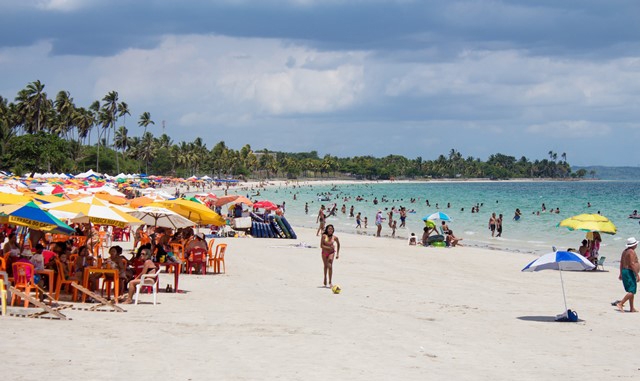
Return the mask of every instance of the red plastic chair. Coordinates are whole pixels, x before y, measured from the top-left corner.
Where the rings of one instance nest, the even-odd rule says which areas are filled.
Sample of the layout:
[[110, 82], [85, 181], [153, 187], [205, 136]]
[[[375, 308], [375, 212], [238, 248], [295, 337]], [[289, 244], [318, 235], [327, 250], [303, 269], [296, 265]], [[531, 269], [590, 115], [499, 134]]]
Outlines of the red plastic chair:
[[203, 275], [206, 275], [207, 259], [207, 250], [203, 248], [194, 248], [189, 251], [187, 261], [187, 265], [188, 273], [192, 275], [192, 268], [199, 264]]
[[[14, 283], [14, 287], [19, 290], [22, 290], [25, 294], [29, 295], [32, 289], [34, 289], [36, 293], [36, 297], [38, 297], [38, 291], [35, 285], [34, 277], [35, 273], [34, 265], [24, 262], [16, 262], [12, 264]], [[11, 306], [14, 306], [15, 300], [20, 299], [15, 293], [12, 295]], [[24, 306], [26, 309], [29, 305], [29, 301], [25, 299]]]

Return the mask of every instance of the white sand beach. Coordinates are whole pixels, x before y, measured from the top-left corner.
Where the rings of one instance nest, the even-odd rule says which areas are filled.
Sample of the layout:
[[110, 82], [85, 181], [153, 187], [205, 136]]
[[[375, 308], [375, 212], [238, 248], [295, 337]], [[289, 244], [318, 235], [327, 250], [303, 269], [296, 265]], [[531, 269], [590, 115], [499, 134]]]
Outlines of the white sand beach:
[[[226, 275], [181, 275], [179, 287], [187, 293], [159, 293], [159, 305], [125, 306], [126, 313], [91, 312], [66, 310], [69, 321], [38, 320], [7, 317], [0, 319], [5, 334], [0, 342], [5, 380], [65, 379], [70, 380], [247, 380], [270, 379], [302, 380], [473, 379], [489, 380], [592, 379], [639, 379], [637, 352], [639, 314], [619, 313], [609, 303], [622, 297], [623, 290], [615, 272], [563, 273], [569, 306], [579, 312], [581, 323], [557, 323], [549, 320], [564, 309], [558, 271], [523, 273], [519, 272], [534, 256], [468, 248], [439, 249], [405, 246], [403, 241], [337, 233], [343, 243], [340, 259], [335, 262], [334, 282], [344, 289], [338, 296], [322, 286], [322, 263], [314, 230], [298, 228], [299, 240], [254, 239], [250, 238], [219, 239], [229, 244]], [[292, 246], [300, 241], [317, 247], [313, 249]], [[163, 274], [161, 287], [172, 281], [171, 274]], [[143, 295], [143, 300], [150, 303], [152, 295]]]

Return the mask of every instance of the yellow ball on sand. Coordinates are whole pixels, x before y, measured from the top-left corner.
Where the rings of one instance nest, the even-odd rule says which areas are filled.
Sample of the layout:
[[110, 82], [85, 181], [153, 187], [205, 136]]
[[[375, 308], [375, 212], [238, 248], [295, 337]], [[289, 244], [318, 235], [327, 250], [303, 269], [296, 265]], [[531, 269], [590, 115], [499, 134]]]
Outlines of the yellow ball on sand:
[[339, 294], [341, 291], [341, 290], [340, 286], [336, 285], [335, 284], [332, 288], [333, 293], [335, 294]]

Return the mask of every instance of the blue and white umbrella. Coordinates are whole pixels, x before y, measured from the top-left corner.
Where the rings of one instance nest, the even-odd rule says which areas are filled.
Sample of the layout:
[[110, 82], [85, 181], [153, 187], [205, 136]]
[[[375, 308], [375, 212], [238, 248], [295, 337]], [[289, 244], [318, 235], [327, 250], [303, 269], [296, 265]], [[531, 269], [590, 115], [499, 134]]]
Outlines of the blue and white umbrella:
[[451, 221], [452, 219], [446, 214], [441, 212], [437, 212], [423, 218], [423, 221], [432, 220]]
[[562, 270], [569, 271], [577, 271], [592, 270], [595, 266], [584, 257], [577, 253], [562, 251], [555, 251], [555, 252], [544, 255], [528, 264], [522, 271], [525, 272], [535, 272], [545, 270], [559, 270], [561, 280], [563, 295], [565, 306], [565, 310], [567, 310], [567, 306], [562, 274]]

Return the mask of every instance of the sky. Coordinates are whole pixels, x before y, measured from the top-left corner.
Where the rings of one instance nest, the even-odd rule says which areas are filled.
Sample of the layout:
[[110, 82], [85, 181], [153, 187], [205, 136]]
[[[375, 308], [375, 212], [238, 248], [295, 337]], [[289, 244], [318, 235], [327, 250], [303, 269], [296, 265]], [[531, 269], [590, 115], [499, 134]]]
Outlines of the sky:
[[40, 80], [51, 98], [61, 89], [70, 92], [77, 106], [86, 106], [114, 89], [129, 106], [133, 115], [121, 121], [133, 135], [142, 133], [136, 122], [141, 112], [149, 111], [156, 124], [150, 130], [157, 136], [164, 131], [177, 142], [201, 136], [210, 148], [221, 139], [236, 150], [248, 143], [254, 148], [294, 152], [315, 150], [339, 156], [400, 154], [412, 158], [433, 159], [453, 148], [465, 155], [486, 159], [492, 152], [541, 159], [551, 150], [565, 154], [572, 165], [640, 165], [640, 21], [640, 3], [636, 0], [414, 0], [0, 0], [0, 95], [10, 99], [30, 82]]

